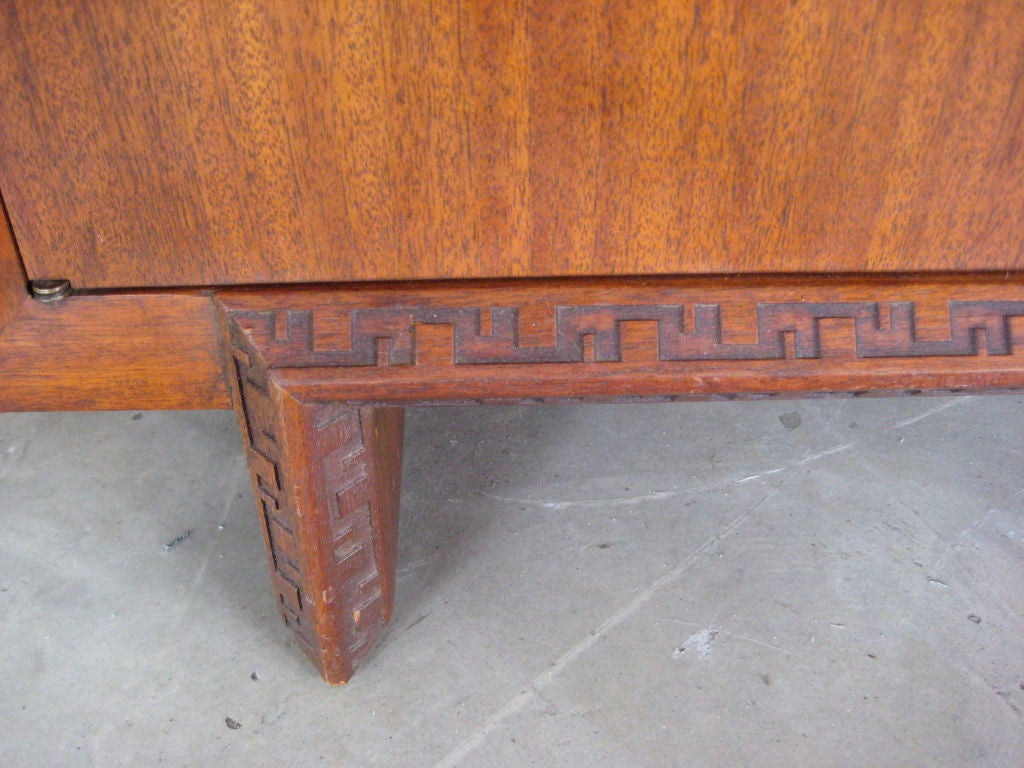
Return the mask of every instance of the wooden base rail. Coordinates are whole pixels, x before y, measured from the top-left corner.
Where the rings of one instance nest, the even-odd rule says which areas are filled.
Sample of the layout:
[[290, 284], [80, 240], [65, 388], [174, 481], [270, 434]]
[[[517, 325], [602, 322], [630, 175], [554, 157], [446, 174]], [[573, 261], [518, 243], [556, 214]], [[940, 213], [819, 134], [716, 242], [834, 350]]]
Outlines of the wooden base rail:
[[387, 626], [393, 606], [403, 407], [411, 405], [664, 401], [833, 395], [1004, 392], [1024, 387], [1024, 274], [877, 277], [637, 278], [341, 285], [324, 287], [87, 294], [44, 304], [13, 288], [0, 298], [0, 410], [235, 407], [245, 440], [278, 604], [284, 618], [329, 683], [344, 682]]
[[694, 279], [546, 281], [224, 292], [217, 295], [234, 402], [245, 439], [280, 612], [328, 683], [344, 683], [387, 625], [393, 606], [403, 405], [468, 403], [607, 402], [837, 394], [905, 394], [996, 391], [1024, 387], [1024, 282], [1004, 279], [791, 279]]
[[7, 0], [0, 18], [0, 410], [236, 408], [245, 435], [281, 612], [329, 681], [344, 681], [387, 624], [392, 602], [402, 407], [409, 405], [619, 401], [1006, 391], [1024, 386], [1024, 5], [1020, 2], [648, 2], [267, 2], [243, 4], [186, 0], [130, 4]]

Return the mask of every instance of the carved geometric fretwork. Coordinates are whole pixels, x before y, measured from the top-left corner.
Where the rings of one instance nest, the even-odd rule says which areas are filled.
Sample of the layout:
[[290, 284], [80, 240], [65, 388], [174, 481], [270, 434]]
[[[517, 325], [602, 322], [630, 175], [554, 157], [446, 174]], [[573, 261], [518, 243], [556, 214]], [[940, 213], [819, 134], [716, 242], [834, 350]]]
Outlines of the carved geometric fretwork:
[[330, 588], [334, 593], [324, 600], [330, 605], [338, 595], [344, 595], [345, 607], [337, 613], [346, 647], [354, 662], [359, 660], [386, 624], [388, 609], [384, 604], [384, 588], [375, 553], [378, 548], [375, 538], [372, 511], [374, 488], [373, 469], [363, 430], [362, 415], [359, 409], [339, 404], [327, 404], [316, 408], [314, 441], [321, 449], [320, 460], [329, 534]]
[[[252, 352], [235, 346], [232, 350], [235, 397], [244, 438], [279, 611], [304, 650], [330, 682], [344, 682], [387, 625], [392, 607], [397, 483], [393, 477], [382, 477], [381, 462], [375, 460], [375, 450], [400, 450], [400, 411], [353, 407], [342, 404], [290, 403], [294, 412], [285, 413], [265, 367]], [[392, 425], [390, 437], [383, 441], [373, 433], [383, 423]], [[391, 473], [401, 470], [396, 455]]]
[[1024, 388], [1024, 282], [981, 276], [963, 282], [934, 277], [878, 279], [687, 278], [572, 280], [322, 288], [226, 293], [218, 297], [236, 375], [235, 389], [282, 615], [330, 680], [344, 680], [388, 622], [394, 587], [394, 511], [397, 507], [400, 427], [395, 406], [414, 405], [678, 401], [698, 399], [1003, 391]]
[[285, 496], [282, 480], [282, 463], [279, 428], [269, 393], [265, 368], [252, 364], [252, 357], [243, 350], [235, 348], [232, 355], [236, 398], [261, 525], [264, 535], [279, 610], [286, 625], [290, 627], [307, 653], [316, 654], [315, 619], [311, 612], [311, 602], [304, 597], [310, 592], [301, 564], [301, 551], [297, 533], [299, 524], [294, 507]]
[[[929, 339], [918, 336], [914, 301], [885, 302], [861, 301], [855, 302], [762, 302], [754, 305], [754, 327], [732, 329], [724, 324], [720, 304], [597, 305], [558, 305], [550, 309], [553, 344], [542, 346], [521, 344], [520, 310], [514, 306], [444, 308], [407, 306], [379, 308], [322, 307], [317, 309], [244, 311], [232, 315], [237, 326], [275, 367], [342, 367], [415, 365], [417, 330], [429, 325], [451, 328], [453, 365], [585, 363], [587, 336], [592, 338], [593, 362], [621, 361], [623, 323], [650, 322], [657, 324], [656, 358], [662, 362], [776, 360], [787, 358], [787, 336], [792, 336], [792, 356], [801, 360], [822, 358], [821, 321], [850, 320], [851, 345], [857, 358], [904, 358], [1011, 354], [1010, 318], [1024, 317], [1024, 301], [948, 301], [948, 336], [944, 339]], [[343, 342], [328, 347], [316, 332], [319, 325], [348, 328]], [[753, 331], [757, 340], [751, 343], [731, 343], [723, 340], [730, 330]]]

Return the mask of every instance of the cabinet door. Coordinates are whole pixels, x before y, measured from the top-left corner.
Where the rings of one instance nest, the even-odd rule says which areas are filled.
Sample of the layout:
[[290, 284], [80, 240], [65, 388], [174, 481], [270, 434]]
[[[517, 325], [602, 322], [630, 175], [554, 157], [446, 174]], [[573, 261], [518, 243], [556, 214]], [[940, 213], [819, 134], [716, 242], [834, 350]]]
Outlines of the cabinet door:
[[651, 0], [319, 0], [0, 0], [0, 184], [30, 277], [68, 277], [77, 287], [330, 281], [409, 278], [662, 273], [1020, 269], [1024, 262], [1024, 3], [1005, 0], [974, 2], [766, 0], [762, 2]]

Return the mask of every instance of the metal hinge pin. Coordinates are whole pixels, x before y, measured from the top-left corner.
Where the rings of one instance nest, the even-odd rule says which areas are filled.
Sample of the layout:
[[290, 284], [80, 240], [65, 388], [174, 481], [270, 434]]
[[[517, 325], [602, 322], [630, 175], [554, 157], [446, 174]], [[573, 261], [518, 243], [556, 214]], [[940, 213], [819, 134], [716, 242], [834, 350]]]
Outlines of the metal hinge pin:
[[72, 287], [70, 281], [66, 279], [48, 279], [46, 280], [35, 280], [30, 282], [30, 290], [33, 298], [43, 302], [53, 302], [60, 301], [68, 297], [72, 292]]

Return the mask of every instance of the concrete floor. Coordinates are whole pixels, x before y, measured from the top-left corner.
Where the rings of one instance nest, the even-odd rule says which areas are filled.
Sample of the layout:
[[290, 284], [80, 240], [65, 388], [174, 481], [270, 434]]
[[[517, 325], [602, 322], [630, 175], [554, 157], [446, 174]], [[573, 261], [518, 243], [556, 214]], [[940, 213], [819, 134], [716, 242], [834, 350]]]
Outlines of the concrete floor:
[[228, 413], [7, 414], [0, 417], [0, 644], [0, 766], [459, 766], [463, 768], [697, 766], [1024, 766], [1024, 624], [1023, 399], [989, 398], [800, 401], [679, 405], [426, 409], [409, 412], [397, 607], [393, 628], [347, 687], [322, 685], [276, 617], [234, 418]]

